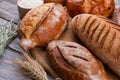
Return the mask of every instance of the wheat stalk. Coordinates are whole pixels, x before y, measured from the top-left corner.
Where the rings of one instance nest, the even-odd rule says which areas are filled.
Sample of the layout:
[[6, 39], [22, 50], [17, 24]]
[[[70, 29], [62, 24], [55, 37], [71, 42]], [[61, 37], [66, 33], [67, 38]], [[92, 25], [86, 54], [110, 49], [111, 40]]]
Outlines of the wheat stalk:
[[50, 65], [50, 62], [49, 64], [46, 54], [45, 56], [46, 52], [45, 51], [37, 47], [36, 47], [32, 49], [31, 50], [32, 56], [38, 61], [49, 74], [54, 78], [58, 78], [59, 77], [55, 72]]
[[18, 26], [13, 26], [13, 23], [11, 22], [7, 22], [9, 23], [1, 24], [0, 25], [0, 54], [1, 56], [4, 52], [7, 45], [12, 39], [16, 34], [17, 36], [17, 32], [16, 32], [18, 28], [16, 27]]
[[27, 74], [30, 78], [31, 77], [36, 80], [48, 80], [46, 73], [43, 68], [38, 62], [31, 58], [29, 58], [31, 57], [26, 54], [24, 54], [24, 56], [26, 59], [26, 61], [22, 61], [18, 59], [16, 59], [16, 63], [24, 69], [26, 76]]

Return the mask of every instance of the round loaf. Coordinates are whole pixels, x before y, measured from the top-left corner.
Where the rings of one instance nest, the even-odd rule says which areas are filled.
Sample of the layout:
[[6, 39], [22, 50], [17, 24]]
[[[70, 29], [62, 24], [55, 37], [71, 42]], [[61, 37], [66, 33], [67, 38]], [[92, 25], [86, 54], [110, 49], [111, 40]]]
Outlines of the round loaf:
[[67, 0], [67, 3], [66, 3], [68, 11], [69, 11], [69, 13], [72, 17], [77, 15], [80, 14], [85, 13], [92, 14], [101, 15], [107, 17], [111, 16], [112, 12], [113, 13], [115, 5], [114, 4], [114, 0]]
[[19, 34], [21, 41], [20, 43], [22, 47], [26, 50], [26, 49], [30, 49], [36, 46], [40, 46], [40, 47], [44, 46], [51, 41], [58, 38], [65, 29], [67, 24], [68, 19], [66, 11], [65, 11], [63, 6], [59, 4], [51, 3], [46, 3], [46, 4], [39, 6], [38, 7], [33, 9], [26, 14], [26, 15], [22, 20], [19, 26], [20, 29]]

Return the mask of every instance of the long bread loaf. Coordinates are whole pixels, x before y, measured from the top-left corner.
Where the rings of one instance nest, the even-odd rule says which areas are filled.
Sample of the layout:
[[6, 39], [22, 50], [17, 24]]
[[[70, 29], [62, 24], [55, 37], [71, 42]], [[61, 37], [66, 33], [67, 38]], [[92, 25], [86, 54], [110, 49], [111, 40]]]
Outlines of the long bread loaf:
[[118, 75], [120, 76], [120, 26], [110, 20], [108, 20], [108, 19], [101, 16], [92, 15], [88, 14], [83, 14], [76, 16], [72, 21], [72, 26], [74, 30], [74, 31], [78, 36], [83, 43], [84, 43], [87, 48], [88, 48], [100, 59], [111, 69]]

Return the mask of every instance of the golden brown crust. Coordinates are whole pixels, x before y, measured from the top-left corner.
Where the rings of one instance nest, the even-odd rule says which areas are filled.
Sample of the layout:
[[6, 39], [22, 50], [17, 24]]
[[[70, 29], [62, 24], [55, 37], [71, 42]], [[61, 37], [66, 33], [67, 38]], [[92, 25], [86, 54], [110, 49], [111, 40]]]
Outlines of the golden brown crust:
[[72, 20], [72, 24], [74, 31], [80, 39], [94, 54], [100, 59], [110, 68], [118, 75], [120, 76], [120, 47], [120, 26], [116, 24], [116, 23], [112, 21], [107, 19], [107, 18], [100, 16], [91, 15], [87, 14], [82, 14], [77, 16]]
[[61, 41], [51, 41], [53, 42], [49, 43], [47, 48], [48, 52], [48, 57], [52, 66], [59, 75], [63, 80], [108, 80], [106, 73], [104, 70], [103, 66], [100, 61], [97, 60], [87, 49], [82, 46], [78, 44], [73, 42]]
[[45, 13], [49, 13], [53, 7], [55, 5], [53, 4], [46, 4], [41, 6], [40, 6], [34, 9], [33, 9], [27, 13], [27, 14], [22, 20], [19, 27], [20, 27], [21, 31], [22, 31], [26, 38], [29, 38], [34, 30], [36, 29], [36, 24], [39, 23], [40, 25], [48, 14]]
[[115, 8], [114, 1], [115, 0], [67, 0], [67, 7], [69, 12], [72, 17], [79, 14], [86, 13], [92, 14], [101, 15], [108, 17], [111, 16], [111, 15], [114, 11], [114, 6]]
[[21, 38], [21, 44], [23, 47], [24, 48], [28, 48], [28, 49], [32, 48], [36, 46], [43, 46], [45, 45], [50, 41], [58, 38], [65, 29], [67, 24], [67, 20], [68, 20], [66, 11], [63, 9], [65, 8], [61, 6], [63, 5], [52, 3], [47, 3], [43, 5], [31, 10], [31, 11], [27, 13], [27, 14], [23, 19], [21, 22], [20, 27], [20, 29], [24, 37]]
[[45, 3], [51, 2], [55, 3], [59, 3], [65, 5], [67, 0], [44, 0]]

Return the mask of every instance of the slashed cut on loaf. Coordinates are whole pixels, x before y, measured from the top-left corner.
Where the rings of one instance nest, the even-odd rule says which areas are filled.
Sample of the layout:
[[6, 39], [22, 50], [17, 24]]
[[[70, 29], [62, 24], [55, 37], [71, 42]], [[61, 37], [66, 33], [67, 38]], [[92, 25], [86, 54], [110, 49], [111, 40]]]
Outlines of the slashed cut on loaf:
[[19, 27], [20, 27], [20, 29], [19, 33], [21, 41], [20, 43], [21, 45], [25, 50], [28, 49], [35, 48], [33, 47], [37, 46], [43, 47], [44, 46], [51, 41], [58, 38], [62, 33], [65, 29], [67, 24], [68, 19], [67, 14], [63, 6], [59, 4], [51, 3], [47, 3], [45, 4], [44, 4], [35, 8], [28, 12], [22, 20]]
[[111, 69], [118, 75], [120, 76], [120, 26], [118, 25], [114, 22], [104, 17], [100, 16], [93, 15], [87, 14], [80, 14], [82, 15], [77, 15], [77, 16], [73, 18], [72, 22], [72, 26], [74, 30], [74, 31], [80, 39], [86, 46], [88, 48], [100, 59]]
[[82, 46], [77, 43], [73, 42], [64, 41], [58, 40], [60, 41], [53, 41], [49, 43], [47, 48], [49, 61], [50, 61], [51, 65], [63, 80], [109, 80], [107, 76], [103, 66], [100, 61], [95, 58], [86, 48]]

